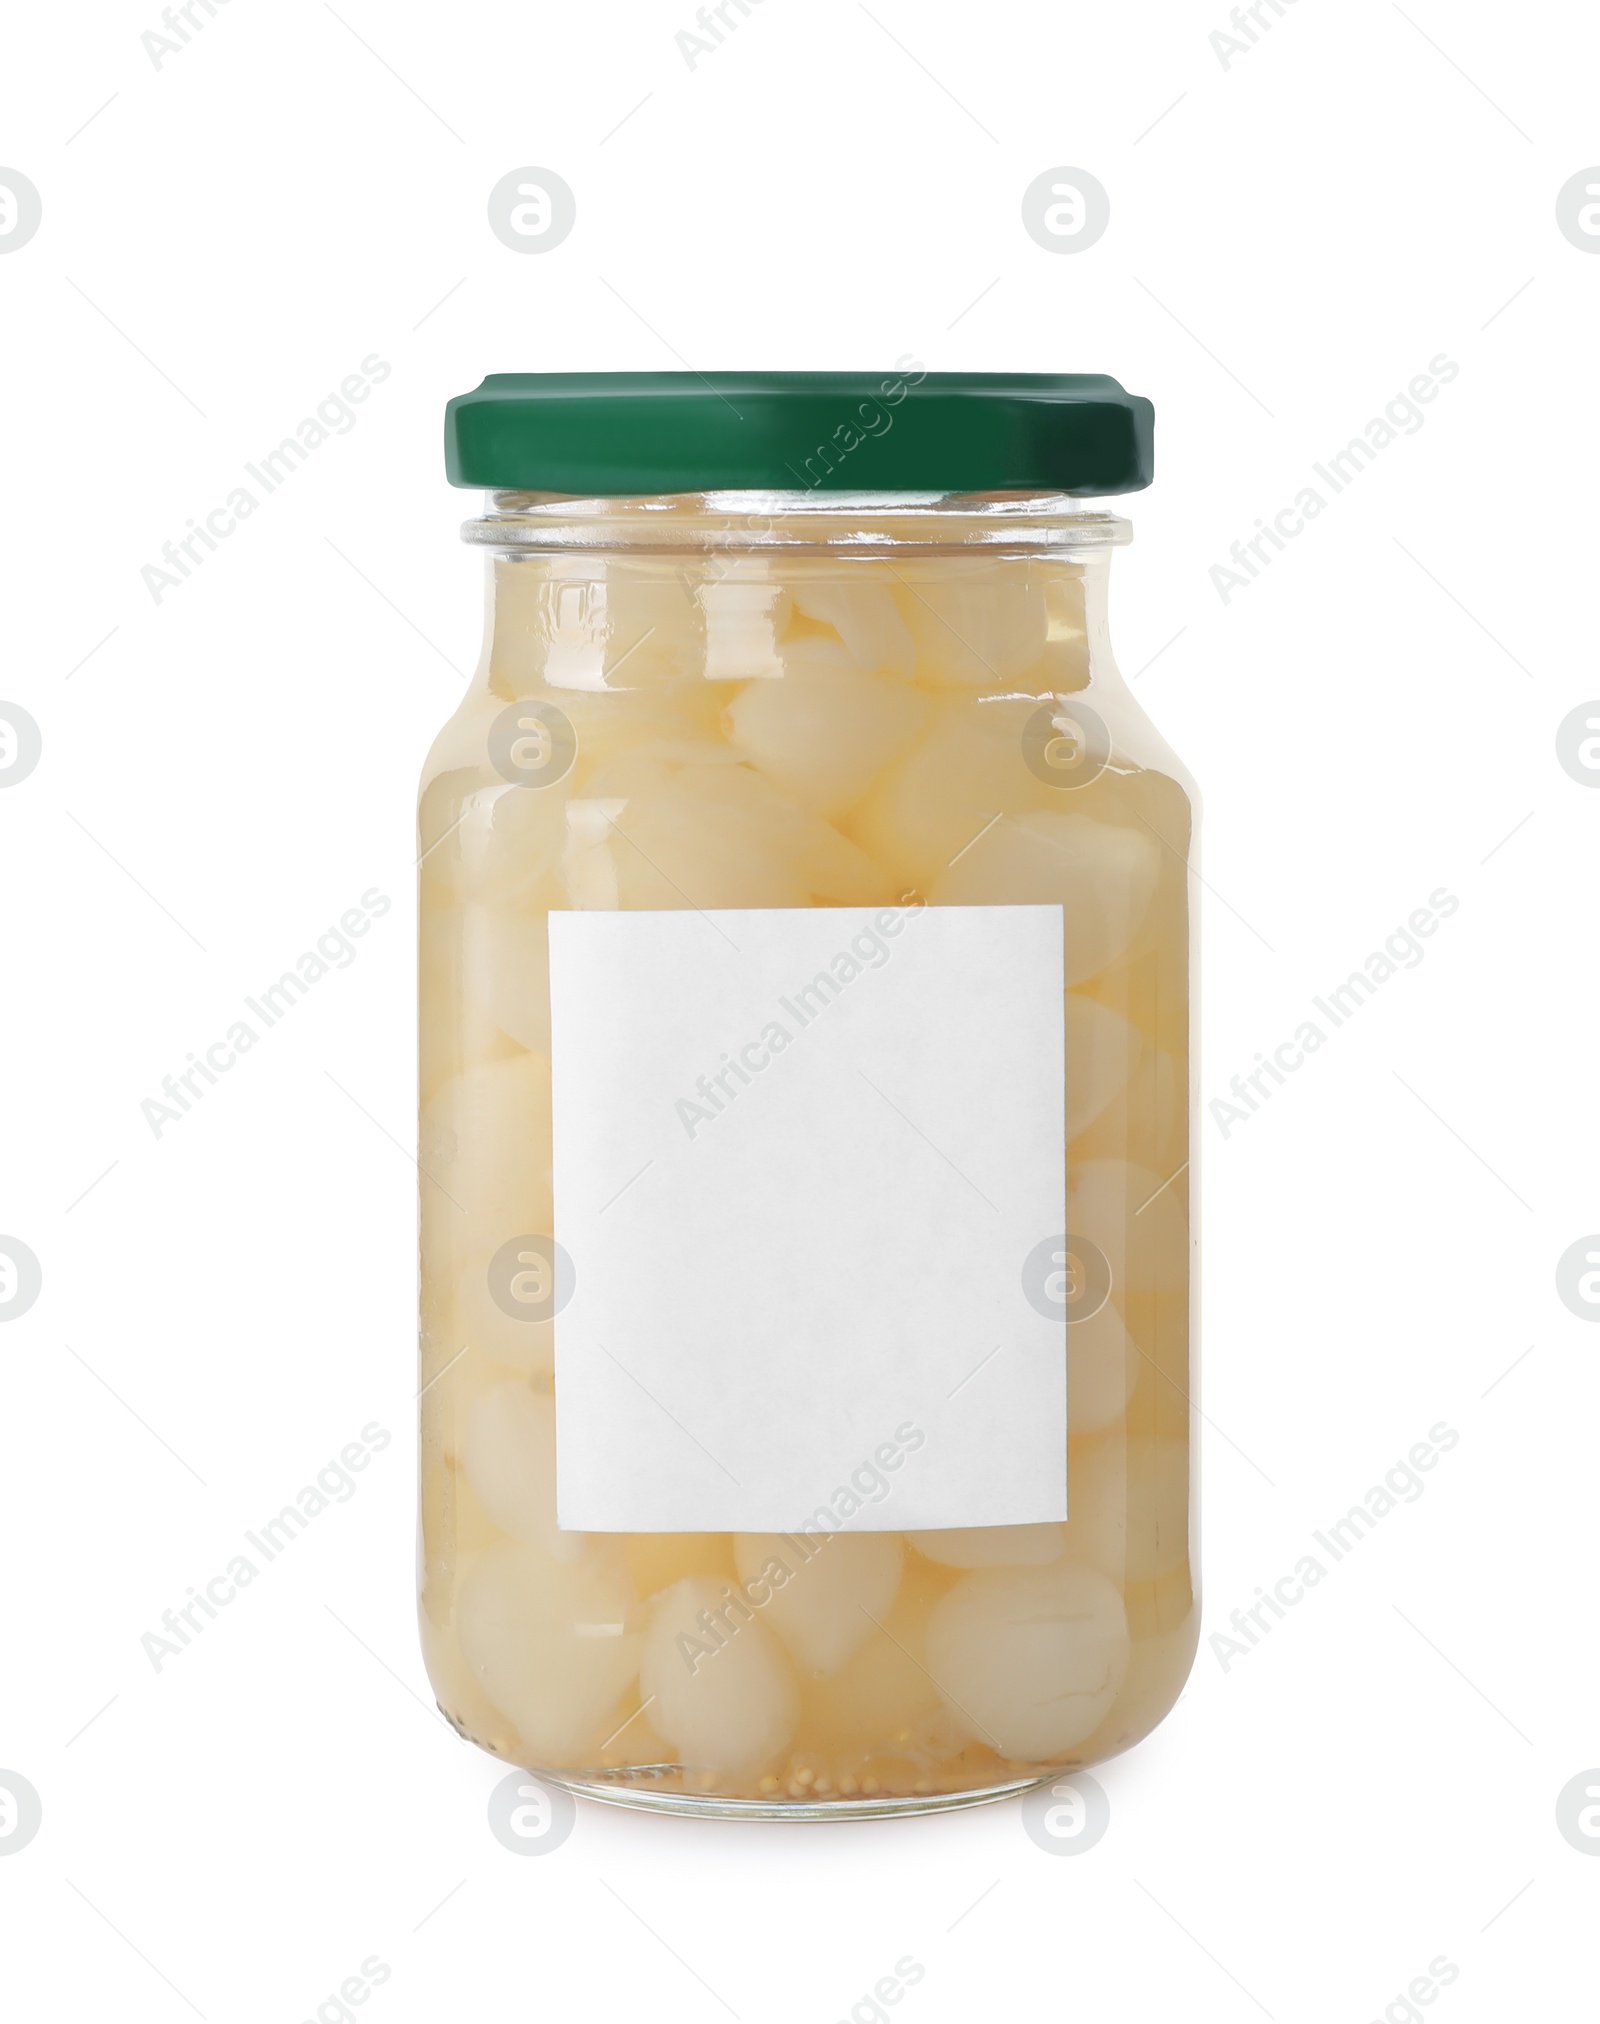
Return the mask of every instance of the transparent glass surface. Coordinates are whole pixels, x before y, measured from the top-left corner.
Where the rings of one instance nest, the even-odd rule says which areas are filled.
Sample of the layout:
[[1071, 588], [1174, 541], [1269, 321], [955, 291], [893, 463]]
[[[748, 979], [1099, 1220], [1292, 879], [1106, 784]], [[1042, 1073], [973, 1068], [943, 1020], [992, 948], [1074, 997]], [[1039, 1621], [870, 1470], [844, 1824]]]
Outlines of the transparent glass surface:
[[[964, 1805], [1109, 1756], [1146, 1734], [1178, 1698], [1198, 1640], [1193, 1535], [1192, 787], [1114, 667], [1105, 625], [1107, 567], [1127, 523], [1063, 498], [731, 494], [621, 501], [496, 494], [466, 536], [491, 551], [486, 652], [468, 693], [429, 753], [420, 798], [421, 1630], [438, 1703], [462, 1734], [501, 1758], [598, 1797], [680, 1810], [813, 1817]], [[1067, 1315], [1068, 1521], [905, 1534], [574, 1534], [556, 1525], [554, 1288], [548, 1259], [516, 1255], [513, 1239], [553, 1231], [547, 916], [551, 910], [1060, 903], [1065, 913], [1066, 1246], [1040, 1282]]]

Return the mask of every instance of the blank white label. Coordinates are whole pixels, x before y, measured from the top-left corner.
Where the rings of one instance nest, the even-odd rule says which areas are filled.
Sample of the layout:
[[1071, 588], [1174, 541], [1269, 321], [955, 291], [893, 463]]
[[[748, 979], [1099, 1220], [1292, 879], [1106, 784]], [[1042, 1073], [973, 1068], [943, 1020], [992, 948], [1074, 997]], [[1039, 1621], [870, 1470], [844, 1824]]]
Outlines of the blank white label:
[[827, 1509], [856, 1529], [941, 1528], [1052, 1521], [1066, 1517], [1065, 1324], [1036, 1312], [1023, 1291], [1023, 1261], [1065, 1225], [1062, 910], [1057, 906], [552, 913], [549, 919], [556, 1236], [575, 1263], [575, 1292], [556, 1320], [558, 1516], [563, 1528], [602, 1531], [790, 1531]]

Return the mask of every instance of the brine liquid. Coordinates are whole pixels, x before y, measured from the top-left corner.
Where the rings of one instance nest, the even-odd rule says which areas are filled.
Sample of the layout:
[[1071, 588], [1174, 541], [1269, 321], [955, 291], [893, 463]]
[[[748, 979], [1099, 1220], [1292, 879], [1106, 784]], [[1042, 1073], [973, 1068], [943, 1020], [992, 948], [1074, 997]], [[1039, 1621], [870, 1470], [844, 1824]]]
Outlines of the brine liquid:
[[[1104, 562], [932, 554], [845, 558], [809, 551], [766, 556], [544, 555], [497, 561], [487, 664], [430, 755], [421, 804], [422, 1634], [437, 1699], [461, 1732], [501, 1757], [576, 1783], [700, 1797], [710, 1806], [940, 1803], [1100, 1759], [1144, 1734], [1174, 1702], [1195, 1649], [1196, 1613], [1190, 1558], [1189, 790], [1114, 672], [1091, 663], [1085, 601]], [[1069, 953], [1064, 988], [1068, 1225], [1109, 1263], [1111, 1297], [1068, 1329], [1068, 1522], [930, 1533], [660, 1534], [575, 1534], [556, 1527], [554, 1328], [513, 1318], [491, 1294], [489, 1261], [514, 1235], [552, 1231], [548, 910], [1060, 903]], [[577, 747], [553, 785], [516, 785], [491, 761], [490, 730], [519, 699], [554, 705]], [[1108, 729], [1108, 755], [1081, 742], [1089, 721]]]

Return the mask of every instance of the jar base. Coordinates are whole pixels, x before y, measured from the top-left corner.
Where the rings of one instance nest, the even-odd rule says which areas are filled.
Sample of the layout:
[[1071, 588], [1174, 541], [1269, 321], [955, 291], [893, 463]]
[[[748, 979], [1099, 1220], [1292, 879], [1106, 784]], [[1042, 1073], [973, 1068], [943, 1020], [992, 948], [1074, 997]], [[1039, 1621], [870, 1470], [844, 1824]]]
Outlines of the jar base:
[[599, 1803], [683, 1816], [764, 1821], [816, 1821], [907, 1816], [966, 1808], [1012, 1798], [1047, 1782], [1050, 1774], [1024, 1776], [970, 1789], [909, 1793], [793, 1798], [781, 1794], [744, 1798], [712, 1793], [698, 1793], [656, 1782], [681, 1776], [681, 1765], [662, 1764], [591, 1776], [539, 1769], [534, 1774], [543, 1782]]

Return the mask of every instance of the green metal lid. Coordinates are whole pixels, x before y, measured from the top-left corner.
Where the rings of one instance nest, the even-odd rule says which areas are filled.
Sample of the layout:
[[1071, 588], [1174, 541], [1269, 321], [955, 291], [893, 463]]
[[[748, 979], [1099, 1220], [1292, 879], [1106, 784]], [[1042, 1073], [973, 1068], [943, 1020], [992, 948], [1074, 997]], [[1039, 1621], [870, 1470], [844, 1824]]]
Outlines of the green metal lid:
[[445, 445], [448, 477], [456, 486], [600, 496], [725, 490], [963, 492], [1026, 489], [1095, 497], [1139, 489], [1152, 481], [1153, 406], [1104, 375], [929, 373], [899, 367], [885, 373], [692, 373], [496, 374], [446, 406]]

